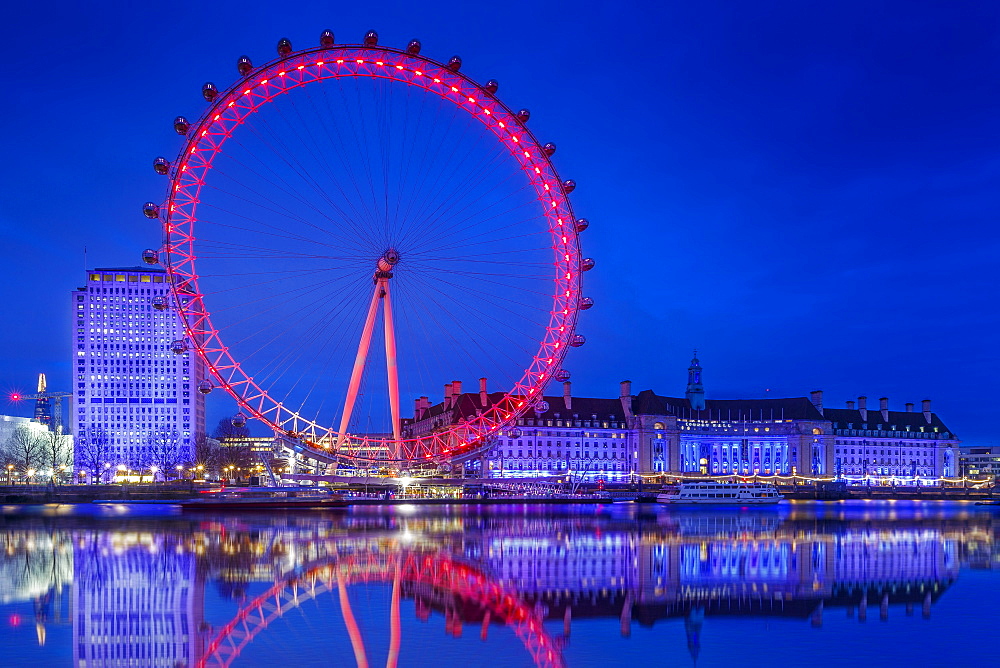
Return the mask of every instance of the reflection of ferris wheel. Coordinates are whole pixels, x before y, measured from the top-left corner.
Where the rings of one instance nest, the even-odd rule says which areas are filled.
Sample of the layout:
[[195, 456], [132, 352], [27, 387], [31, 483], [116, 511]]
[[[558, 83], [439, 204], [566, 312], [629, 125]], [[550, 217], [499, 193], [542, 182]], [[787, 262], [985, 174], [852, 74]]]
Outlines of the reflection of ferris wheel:
[[[560, 180], [550, 160], [556, 146], [540, 144], [526, 127], [528, 110], [514, 112], [496, 98], [497, 83], [477, 84], [461, 72], [458, 56], [442, 65], [421, 55], [416, 39], [403, 50], [380, 46], [373, 31], [358, 45], [337, 45], [328, 30], [316, 48], [294, 53], [287, 39], [278, 43], [278, 59], [256, 69], [246, 56], [237, 63], [242, 78], [224, 92], [207, 83], [202, 92], [210, 106], [195, 123], [178, 116], [173, 127], [186, 141], [174, 163], [158, 157], [153, 168], [171, 178], [166, 204], [146, 203], [146, 215], [164, 222], [164, 249], [145, 253], [148, 262], [162, 261], [170, 277], [174, 303], [187, 333], [175, 350], [194, 349], [212, 376], [199, 390], [222, 387], [247, 414], [320, 454], [363, 462], [438, 462], [469, 455], [536, 405], [551, 378], [569, 378], [561, 366], [567, 349], [585, 342], [575, 331], [578, 311], [593, 304], [581, 295], [581, 273], [594, 265], [581, 255], [578, 234], [588, 222], [575, 219], [567, 197], [575, 183]], [[456, 423], [434, 411], [425, 393], [445, 379], [486, 377], [499, 392], [483, 393]], [[413, 417], [403, 415], [402, 396], [416, 397]]]

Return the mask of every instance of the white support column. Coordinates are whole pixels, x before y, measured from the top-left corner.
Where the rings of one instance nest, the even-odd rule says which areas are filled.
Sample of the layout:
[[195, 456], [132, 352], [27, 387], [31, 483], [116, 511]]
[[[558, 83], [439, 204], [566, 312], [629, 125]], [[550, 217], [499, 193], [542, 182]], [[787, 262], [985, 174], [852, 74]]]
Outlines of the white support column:
[[398, 458], [401, 438], [400, 407], [396, 343], [395, 338], [392, 305], [388, 278], [378, 281], [382, 285], [383, 303], [383, 313], [388, 387], [393, 437], [392, 454], [393, 458]]
[[339, 450], [344, 440], [356, 400], [372, 336], [378, 305], [383, 293], [383, 288], [380, 282], [376, 282], [365, 324], [361, 337], [349, 385], [336, 442], [335, 452]]

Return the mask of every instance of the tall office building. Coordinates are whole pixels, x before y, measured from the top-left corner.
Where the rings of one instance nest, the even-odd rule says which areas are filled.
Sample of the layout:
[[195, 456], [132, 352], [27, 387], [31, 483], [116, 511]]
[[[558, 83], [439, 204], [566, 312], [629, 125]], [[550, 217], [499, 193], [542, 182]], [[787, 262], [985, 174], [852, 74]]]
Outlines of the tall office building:
[[196, 389], [203, 376], [203, 365], [192, 351], [175, 354], [172, 342], [184, 339], [183, 329], [173, 307], [157, 310], [154, 306], [158, 301], [169, 305], [169, 277], [161, 268], [143, 267], [97, 268], [87, 272], [86, 285], [72, 292], [75, 405], [72, 415], [73, 433], [77, 435], [75, 463], [78, 470], [111, 469], [123, 465], [135, 468], [192, 461], [195, 439], [205, 432], [204, 397]]

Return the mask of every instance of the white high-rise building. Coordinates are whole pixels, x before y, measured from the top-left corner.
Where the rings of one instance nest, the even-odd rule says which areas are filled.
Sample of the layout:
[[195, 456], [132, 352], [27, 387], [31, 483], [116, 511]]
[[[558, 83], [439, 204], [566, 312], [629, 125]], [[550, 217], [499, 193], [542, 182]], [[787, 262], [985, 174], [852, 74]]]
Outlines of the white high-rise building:
[[116, 469], [120, 465], [136, 468], [158, 465], [162, 469], [193, 460], [194, 440], [205, 431], [204, 396], [196, 390], [204, 368], [193, 351], [175, 354], [172, 342], [184, 339], [183, 328], [172, 306], [161, 311], [153, 307], [156, 301], [171, 305], [169, 278], [163, 269], [141, 266], [120, 268], [97, 268], [87, 272], [86, 285], [72, 292], [75, 398], [71, 421], [77, 444], [75, 462], [77, 470]]

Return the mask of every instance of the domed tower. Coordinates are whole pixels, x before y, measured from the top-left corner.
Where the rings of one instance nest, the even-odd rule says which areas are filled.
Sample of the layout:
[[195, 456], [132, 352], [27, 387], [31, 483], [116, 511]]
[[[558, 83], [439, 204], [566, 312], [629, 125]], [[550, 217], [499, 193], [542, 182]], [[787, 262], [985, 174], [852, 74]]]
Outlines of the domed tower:
[[697, 350], [695, 350], [694, 355], [688, 370], [688, 382], [685, 396], [689, 403], [692, 410], [705, 410], [705, 394], [702, 382], [702, 368], [697, 357]]

